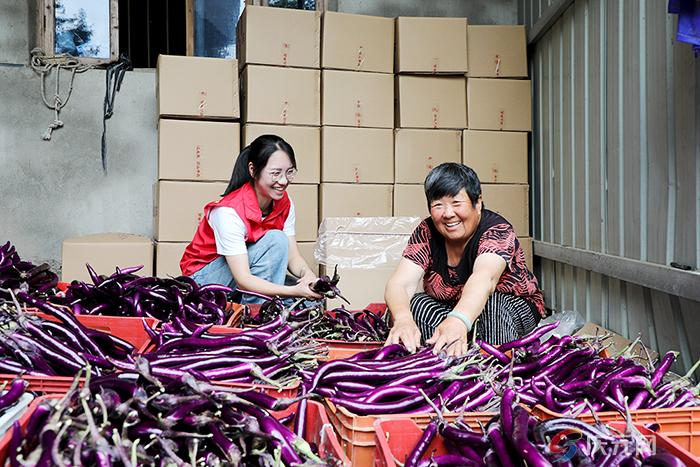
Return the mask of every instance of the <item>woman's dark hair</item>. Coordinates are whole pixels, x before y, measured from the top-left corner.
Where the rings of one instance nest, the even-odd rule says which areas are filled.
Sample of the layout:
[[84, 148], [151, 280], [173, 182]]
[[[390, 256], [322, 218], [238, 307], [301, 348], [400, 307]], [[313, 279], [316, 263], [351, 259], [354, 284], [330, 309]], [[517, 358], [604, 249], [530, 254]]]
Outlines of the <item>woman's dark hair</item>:
[[481, 185], [478, 177], [474, 170], [464, 164], [449, 162], [443, 163], [432, 169], [427, 176], [424, 183], [424, 188], [429, 209], [432, 202], [446, 196], [454, 197], [464, 188], [474, 206], [475, 206], [481, 193]]
[[[229, 183], [227, 188], [222, 196], [225, 196], [243, 186], [254, 178], [258, 178], [262, 170], [267, 164], [269, 159], [274, 152], [280, 150], [286, 153], [290, 159], [293, 167], [296, 168], [296, 161], [293, 148], [283, 139], [276, 135], [266, 134], [258, 137], [249, 145], [244, 148], [239, 155], [235, 163]], [[253, 164], [253, 177], [251, 177], [248, 167], [249, 162]]]

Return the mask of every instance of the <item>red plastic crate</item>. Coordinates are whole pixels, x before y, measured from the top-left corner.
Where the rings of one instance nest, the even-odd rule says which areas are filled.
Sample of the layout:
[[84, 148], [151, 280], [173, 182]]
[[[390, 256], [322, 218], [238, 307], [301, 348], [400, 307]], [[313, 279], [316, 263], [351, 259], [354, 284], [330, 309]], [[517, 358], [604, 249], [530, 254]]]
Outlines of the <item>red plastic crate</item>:
[[[375, 467], [393, 467], [404, 463], [423, 433], [423, 429], [411, 419], [404, 418], [402, 419], [380, 419], [375, 421], [374, 425], [376, 441]], [[682, 460], [687, 467], [700, 467], [700, 460], [662, 433], [655, 433], [641, 425], [634, 425], [648, 439], [654, 438], [657, 449], [662, 448]], [[438, 456], [447, 453], [442, 436], [436, 436], [427, 449], [423, 459], [427, 459], [432, 455]], [[625, 432], [625, 423], [619, 422], [611, 422], [610, 426], [620, 431]]]
[[[398, 419], [377, 419], [373, 425], [375, 441], [374, 467], [393, 467], [404, 463], [423, 434], [423, 429], [413, 420], [405, 418]], [[424, 458], [428, 458], [432, 455], [448, 454], [442, 436], [436, 436], [426, 450]]]
[[[374, 424], [377, 419], [395, 420], [400, 419], [411, 419], [422, 429], [436, 416], [433, 412], [427, 412], [423, 414], [385, 414], [373, 416], [362, 416], [356, 415], [344, 408], [337, 406], [326, 399], [327, 413], [330, 421], [341, 439], [341, 443], [346, 453], [354, 465], [361, 466], [370, 466], [374, 461], [376, 442]], [[475, 430], [480, 430], [480, 422], [485, 424], [496, 414], [483, 412], [467, 412], [462, 415], [462, 420]], [[442, 416], [449, 422], [456, 419], [461, 415], [458, 413], [447, 413]]]
[[[22, 379], [28, 382], [27, 391], [35, 392], [47, 395], [61, 395], [66, 393], [72, 385], [75, 378], [66, 376], [45, 376], [21, 375]], [[18, 374], [0, 374], [0, 384], [8, 383], [17, 378]], [[79, 381], [79, 386], [81, 388], [84, 380], [82, 377]]]
[[[632, 421], [639, 424], [658, 423], [660, 427], [659, 432], [672, 440], [682, 448], [687, 450], [696, 456], [700, 456], [700, 407], [689, 407], [687, 408], [657, 409], [642, 409], [630, 411]], [[537, 405], [532, 408], [531, 413], [543, 420], [565, 416], [554, 412], [541, 405]], [[604, 423], [624, 421], [624, 416], [617, 412], [596, 412], [597, 418]], [[585, 413], [578, 416], [579, 419], [587, 423], [595, 423], [595, 417], [589, 413]]]
[[[144, 323], [153, 328], [159, 321], [153, 318], [147, 317], [121, 317], [97, 315], [75, 315], [76, 319], [82, 324], [89, 328], [106, 332], [116, 337], [123, 339], [131, 344], [137, 349], [151, 340], [144, 328]], [[39, 312], [34, 314], [49, 321], [60, 322], [57, 318], [45, 313]]]
[[304, 437], [305, 440], [318, 446], [319, 454], [322, 458], [332, 457], [339, 460], [341, 466], [348, 467], [352, 464], [342, 449], [337, 436], [329, 420], [323, 404], [315, 401], [308, 401], [306, 416], [306, 421]]
[[[54, 395], [49, 396], [41, 396], [36, 398], [32, 401], [19, 419], [20, 428], [23, 434], [32, 414], [36, 408], [38, 406], [45, 401], [55, 399], [59, 399], [63, 396]], [[9, 444], [12, 436], [12, 429], [9, 429], [0, 439], [0, 466], [4, 466], [7, 460]]]

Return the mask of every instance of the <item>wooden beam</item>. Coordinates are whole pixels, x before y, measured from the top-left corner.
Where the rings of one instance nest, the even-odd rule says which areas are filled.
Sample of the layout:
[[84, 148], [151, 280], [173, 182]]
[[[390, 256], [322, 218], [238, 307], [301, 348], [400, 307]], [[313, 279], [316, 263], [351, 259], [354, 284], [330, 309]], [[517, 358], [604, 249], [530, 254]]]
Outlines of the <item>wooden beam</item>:
[[194, 56], [194, 33], [195, 35], [194, 26], [194, 0], [186, 0], [186, 56]]
[[110, 0], [110, 61], [117, 61], [119, 57], [119, 13], [118, 0]]
[[646, 262], [600, 253], [533, 240], [533, 247], [534, 255], [557, 262], [588, 270], [593, 272], [694, 301], [700, 302], [700, 273], [696, 271], [685, 271], [664, 265]]
[[530, 29], [528, 36], [528, 44], [532, 44], [538, 41], [556, 22], [564, 13], [570, 5], [574, 3], [574, 0], [556, 0], [544, 11]]

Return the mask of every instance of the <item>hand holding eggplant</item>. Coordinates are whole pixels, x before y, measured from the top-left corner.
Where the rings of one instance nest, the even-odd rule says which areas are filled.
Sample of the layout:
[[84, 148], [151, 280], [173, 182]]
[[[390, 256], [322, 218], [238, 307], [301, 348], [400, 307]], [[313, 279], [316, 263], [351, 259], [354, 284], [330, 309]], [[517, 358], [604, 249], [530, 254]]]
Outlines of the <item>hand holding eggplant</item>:
[[312, 287], [314, 283], [305, 281], [301, 278], [296, 285], [292, 286], [294, 290], [294, 296], [313, 300], [319, 300], [323, 298], [321, 295], [314, 291]]
[[413, 353], [420, 347], [421, 335], [420, 331], [412, 317], [411, 313], [409, 312], [395, 319], [394, 324], [390, 331], [387, 339], [385, 345], [387, 345], [403, 343], [409, 352]]
[[462, 356], [467, 352], [469, 344], [467, 337], [468, 330], [463, 322], [456, 318], [448, 316], [436, 328], [432, 336], [426, 340], [426, 344], [432, 345], [435, 353], [445, 350], [448, 356]]

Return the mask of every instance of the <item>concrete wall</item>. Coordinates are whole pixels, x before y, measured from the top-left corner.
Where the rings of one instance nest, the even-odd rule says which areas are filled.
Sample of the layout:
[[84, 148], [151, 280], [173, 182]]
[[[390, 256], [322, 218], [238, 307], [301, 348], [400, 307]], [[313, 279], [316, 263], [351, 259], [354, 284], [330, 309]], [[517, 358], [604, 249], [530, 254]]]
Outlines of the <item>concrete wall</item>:
[[471, 24], [517, 24], [517, 0], [335, 0], [329, 5], [330, 9], [334, 9], [333, 3], [337, 3], [337, 11], [342, 12], [389, 17], [402, 16], [466, 17]]
[[[66, 127], [55, 131], [51, 141], [43, 141], [41, 137], [54, 115], [42, 102], [39, 77], [27, 66], [29, 53], [34, 41], [35, 11], [34, 0], [0, 0], [0, 216], [0, 242], [13, 241], [22, 257], [35, 262], [49, 261], [56, 270], [60, 265], [61, 244], [64, 238], [102, 232], [125, 232], [152, 236], [153, 185], [157, 177], [157, 135], [155, 109], [155, 70], [139, 70], [127, 73], [115, 103], [114, 116], [108, 122], [108, 151], [107, 172], [103, 173], [100, 158], [100, 145], [105, 78], [104, 70], [92, 70], [76, 76], [72, 96], [60, 117]], [[515, 23], [517, 16], [516, 0], [381, 0], [338, 0], [334, 9], [346, 12], [387, 16], [410, 15], [469, 17], [472, 23]], [[61, 96], [67, 91], [68, 74], [61, 74]], [[55, 74], [47, 80], [48, 89], [53, 89]]]

